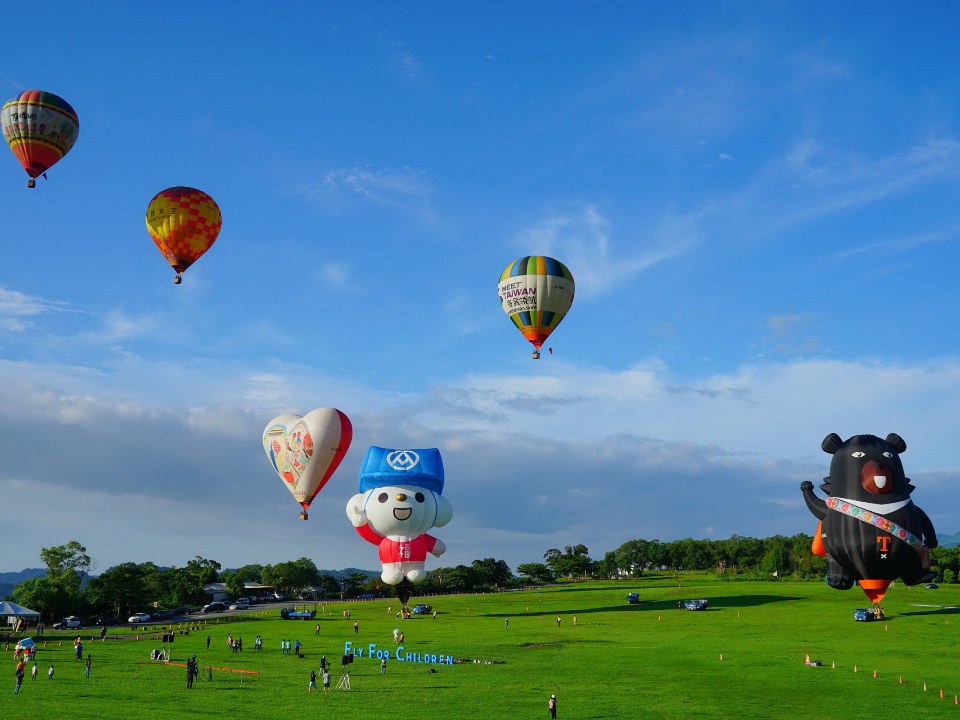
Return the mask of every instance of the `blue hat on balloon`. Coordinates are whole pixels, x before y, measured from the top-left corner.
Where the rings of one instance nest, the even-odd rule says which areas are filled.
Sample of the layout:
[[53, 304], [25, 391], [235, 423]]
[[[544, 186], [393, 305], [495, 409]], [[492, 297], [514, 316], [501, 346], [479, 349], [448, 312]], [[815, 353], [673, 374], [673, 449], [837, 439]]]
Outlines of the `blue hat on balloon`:
[[442, 494], [444, 483], [444, 472], [442, 460], [439, 450], [435, 448], [423, 449], [389, 449], [376, 446], [370, 446], [361, 465], [358, 478], [359, 490], [363, 493], [380, 487], [402, 485], [418, 486], [438, 494]]

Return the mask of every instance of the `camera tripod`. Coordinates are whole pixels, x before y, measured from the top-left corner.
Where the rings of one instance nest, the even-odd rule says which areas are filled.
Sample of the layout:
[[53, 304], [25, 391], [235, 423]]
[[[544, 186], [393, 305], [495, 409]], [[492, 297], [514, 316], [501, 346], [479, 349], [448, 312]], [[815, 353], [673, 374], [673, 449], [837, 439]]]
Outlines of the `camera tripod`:
[[340, 689], [349, 690], [351, 689], [350, 681], [350, 677], [348, 672], [343, 672], [336, 686], [336, 689]]

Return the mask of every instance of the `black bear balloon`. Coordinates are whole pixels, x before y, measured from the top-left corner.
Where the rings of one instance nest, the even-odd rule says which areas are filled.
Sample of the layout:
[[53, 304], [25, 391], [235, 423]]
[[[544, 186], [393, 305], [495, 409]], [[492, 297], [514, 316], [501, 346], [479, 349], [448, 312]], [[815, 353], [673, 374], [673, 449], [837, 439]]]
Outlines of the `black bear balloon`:
[[934, 548], [938, 545], [933, 525], [927, 515], [911, 501], [910, 495], [914, 488], [905, 476], [899, 455], [906, 450], [906, 444], [900, 436], [890, 433], [885, 440], [871, 435], [856, 435], [844, 442], [837, 434], [829, 434], [822, 443], [822, 450], [833, 455], [828, 476], [820, 487], [829, 495], [825, 503], [813, 493], [813, 483], [805, 481], [800, 485], [808, 508], [821, 521], [813, 545], [813, 552], [825, 556], [827, 561], [827, 585], [839, 589], [850, 589], [856, 580], [873, 603], [879, 603], [891, 581], [899, 577], [908, 585], [929, 581], [933, 576], [929, 569], [927, 547]]

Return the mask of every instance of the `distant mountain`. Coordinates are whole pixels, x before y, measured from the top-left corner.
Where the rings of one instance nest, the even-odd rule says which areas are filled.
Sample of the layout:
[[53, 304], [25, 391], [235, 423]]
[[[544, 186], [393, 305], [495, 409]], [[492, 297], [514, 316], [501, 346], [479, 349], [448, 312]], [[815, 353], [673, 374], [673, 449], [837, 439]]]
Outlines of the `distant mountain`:
[[47, 570], [43, 568], [28, 568], [17, 572], [12, 572], [0, 573], [0, 599], [12, 594], [16, 585], [25, 580], [45, 576]]
[[17, 584], [25, 580], [35, 578], [46, 576], [46, 568], [27, 568], [18, 572], [8, 572], [0, 573], [0, 583], [7, 584]]
[[960, 533], [956, 533], [952, 535], [938, 534], [937, 536], [940, 546], [945, 547], [956, 547], [960, 546]]
[[320, 575], [327, 575], [338, 578], [346, 577], [354, 573], [363, 573], [370, 577], [381, 575], [381, 571], [373, 571], [356, 568], [346, 568], [341, 570], [330, 570], [322, 569], [318, 571]]

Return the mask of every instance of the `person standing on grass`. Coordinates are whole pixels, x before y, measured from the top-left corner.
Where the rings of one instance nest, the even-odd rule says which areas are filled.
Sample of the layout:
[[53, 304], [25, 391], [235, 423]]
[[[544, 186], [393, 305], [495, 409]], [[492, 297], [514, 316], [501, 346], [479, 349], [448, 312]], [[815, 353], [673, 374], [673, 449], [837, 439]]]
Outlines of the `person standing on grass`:
[[575, 614], [573, 617], [573, 625], [576, 626], [577, 624], [577, 618]]
[[405, 635], [402, 631], [400, 634], [399, 641], [399, 643], [402, 644], [405, 642]]
[[36, 680], [37, 679], [38, 671], [38, 667], [36, 663], [34, 663], [31, 670], [32, 680]]
[[76, 658], [82, 661], [83, 646], [82, 642], [80, 642], [78, 637], [78, 641], [76, 644]]
[[315, 636], [319, 636], [320, 632], [320, 626], [318, 623], [315, 630]]
[[22, 663], [17, 665], [17, 669], [15, 673], [15, 689], [14, 694], [18, 695], [23, 679], [24, 673], [21, 667]]
[[85, 661], [85, 678], [90, 678], [91, 659], [91, 655], [87, 653], [87, 657]]
[[328, 670], [324, 670], [322, 677], [323, 685], [324, 692], [328, 692], [330, 689], [330, 675]]
[[243, 643], [242, 642], [242, 638], [238, 638], [237, 643], [238, 652], [242, 653], [242, 647]]
[[386, 657], [383, 657], [381, 660], [380, 670], [380, 674], [385, 674], [387, 661]]
[[210, 645], [211, 641], [211, 637], [208, 635], [206, 639], [206, 649], [209, 650]]
[[507, 618], [505, 618], [505, 629], [508, 629], [509, 627], [509, 619]]
[[551, 695], [551, 697], [548, 702], [548, 710], [552, 719], [557, 719], [557, 701], [555, 695]]
[[53, 665], [51, 665], [48, 670], [48, 680], [52, 680], [54, 676], [54, 669]]
[[186, 668], [187, 674], [187, 689], [192, 689], [193, 682], [194, 678], [194, 664], [192, 659], [188, 659]]
[[327, 672], [326, 671], [326, 670], [328, 663], [325, 657], [325, 655], [323, 655], [321, 659], [320, 664], [321, 673]]
[[300, 654], [301, 644], [299, 640], [296, 640], [294, 645], [294, 649], [295, 653], [299, 657]]
[[309, 683], [308, 688], [308, 692], [312, 690], [317, 690], [316, 683], [316, 671], [311, 670]]
[[557, 618], [558, 629], [561, 625], [561, 618], [559, 615]]
[[359, 623], [360, 622], [356, 621], [354, 623], [354, 631], [356, 635], [359, 631], [358, 627]]

